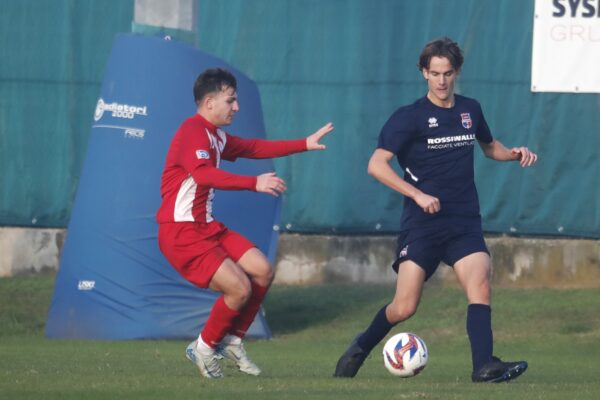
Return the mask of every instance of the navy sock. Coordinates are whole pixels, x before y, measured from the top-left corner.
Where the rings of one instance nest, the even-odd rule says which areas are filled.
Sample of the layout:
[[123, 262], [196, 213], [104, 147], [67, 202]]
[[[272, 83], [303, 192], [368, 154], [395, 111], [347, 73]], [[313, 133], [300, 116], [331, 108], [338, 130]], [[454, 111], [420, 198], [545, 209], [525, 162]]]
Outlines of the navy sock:
[[386, 311], [387, 305], [380, 309], [367, 329], [357, 340], [359, 347], [368, 353], [386, 336], [394, 325], [389, 322], [386, 316]]
[[473, 371], [478, 371], [486, 362], [490, 361], [493, 353], [493, 335], [491, 325], [491, 309], [489, 305], [479, 304], [469, 304], [468, 309], [466, 327], [471, 346], [472, 355]]

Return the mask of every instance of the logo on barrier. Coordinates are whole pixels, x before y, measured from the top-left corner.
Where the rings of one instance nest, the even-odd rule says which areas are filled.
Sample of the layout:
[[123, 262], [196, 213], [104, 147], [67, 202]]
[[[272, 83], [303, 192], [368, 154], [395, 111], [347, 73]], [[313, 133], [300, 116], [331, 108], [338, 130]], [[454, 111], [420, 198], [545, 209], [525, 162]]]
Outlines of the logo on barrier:
[[104, 111], [104, 108], [105, 104], [102, 98], [100, 98], [97, 103], [96, 108], [94, 114], [94, 120], [97, 121], [101, 119], [103, 115]]
[[145, 130], [141, 129], [131, 128], [128, 128], [124, 129], [124, 137], [127, 138], [139, 139], [143, 139], [145, 135]]
[[140, 106], [124, 104], [116, 103], [118, 102], [107, 103], [101, 98], [99, 98], [96, 107], [94, 114], [94, 120], [99, 121], [103, 116], [105, 112], [110, 112], [112, 117], [118, 118], [129, 119], [133, 119], [137, 116], [147, 116], [147, 106]]
[[95, 285], [95, 281], [84, 280], [80, 280], [78, 283], [78, 290], [83, 291], [89, 291], [94, 289]]
[[137, 139], [139, 140], [144, 139], [146, 132], [144, 129], [135, 128], [126, 126], [111, 125], [103, 124], [94, 124], [91, 128], [105, 128], [121, 130], [123, 131], [123, 137], [127, 139]]

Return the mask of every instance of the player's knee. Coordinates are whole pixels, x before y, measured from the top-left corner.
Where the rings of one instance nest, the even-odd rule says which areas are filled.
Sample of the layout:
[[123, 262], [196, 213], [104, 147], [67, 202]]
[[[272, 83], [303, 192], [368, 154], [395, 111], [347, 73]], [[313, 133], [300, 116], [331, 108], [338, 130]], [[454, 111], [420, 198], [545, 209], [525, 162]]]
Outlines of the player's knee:
[[468, 299], [469, 303], [476, 304], [490, 304], [491, 298], [491, 287], [489, 281], [485, 281], [469, 289], [468, 295]]
[[250, 297], [252, 292], [251, 288], [250, 283], [251, 282], [247, 281], [242, 285], [240, 286], [239, 299], [243, 304], [247, 303]]
[[237, 306], [241, 306], [245, 305], [248, 301], [250, 297], [252, 292], [250, 283], [248, 279], [239, 279], [234, 284], [229, 287], [229, 289], [225, 295]]
[[390, 323], [395, 324], [404, 321], [408, 319], [414, 315], [417, 309], [417, 304], [405, 304], [395, 305], [391, 303], [387, 310], [386, 315]]
[[267, 284], [263, 286], [268, 286], [273, 282], [275, 274], [274, 273], [273, 269], [267, 263], [267, 267], [263, 275], [263, 281]]
[[270, 286], [274, 278], [274, 272], [268, 262], [266, 262], [257, 269], [258, 270], [255, 276], [253, 276], [253, 279], [258, 285], [266, 287]]

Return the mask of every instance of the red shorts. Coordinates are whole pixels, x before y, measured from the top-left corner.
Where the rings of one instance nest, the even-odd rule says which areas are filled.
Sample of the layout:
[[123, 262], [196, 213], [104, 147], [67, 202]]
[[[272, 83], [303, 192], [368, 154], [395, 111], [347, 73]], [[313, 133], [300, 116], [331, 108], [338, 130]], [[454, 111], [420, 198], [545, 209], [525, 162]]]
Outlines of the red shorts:
[[185, 278], [192, 283], [202, 288], [207, 288], [213, 276], [225, 259], [229, 258], [236, 262], [250, 249], [257, 246], [236, 232], [229, 229], [219, 222], [214, 221], [208, 224], [200, 224], [193, 222], [180, 222], [159, 224], [158, 238], [160, 250], [173, 267]]

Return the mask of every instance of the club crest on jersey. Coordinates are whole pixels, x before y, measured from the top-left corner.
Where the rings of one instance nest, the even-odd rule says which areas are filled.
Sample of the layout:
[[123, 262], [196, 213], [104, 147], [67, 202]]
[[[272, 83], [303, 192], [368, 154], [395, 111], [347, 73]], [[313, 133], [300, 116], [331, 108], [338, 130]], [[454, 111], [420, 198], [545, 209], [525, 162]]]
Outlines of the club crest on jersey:
[[470, 115], [470, 113], [462, 113], [460, 114], [461, 116], [462, 126], [467, 129], [470, 129], [472, 126], [472, 121]]
[[198, 159], [210, 159], [210, 156], [208, 152], [204, 150], [196, 150], [196, 155]]

